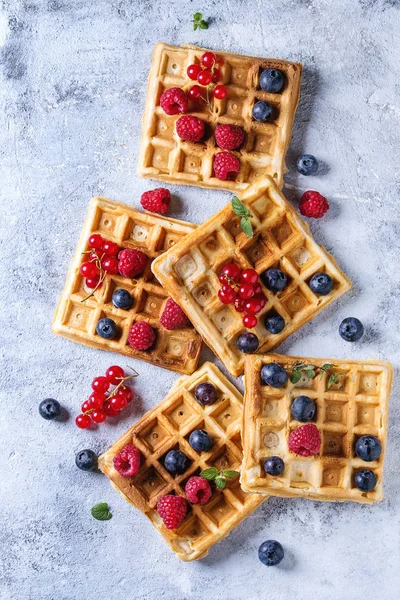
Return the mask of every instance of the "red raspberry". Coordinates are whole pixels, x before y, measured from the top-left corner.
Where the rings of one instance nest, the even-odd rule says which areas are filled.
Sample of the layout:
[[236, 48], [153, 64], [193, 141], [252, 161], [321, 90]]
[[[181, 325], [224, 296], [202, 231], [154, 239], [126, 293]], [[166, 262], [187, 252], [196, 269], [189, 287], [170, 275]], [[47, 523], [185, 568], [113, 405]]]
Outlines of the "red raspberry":
[[118, 269], [119, 272], [123, 277], [132, 278], [142, 273], [147, 265], [147, 257], [144, 253], [139, 250], [133, 249], [124, 249], [119, 253], [118, 258], [119, 262]]
[[176, 123], [176, 130], [178, 135], [182, 140], [192, 142], [199, 142], [204, 136], [205, 130], [205, 126], [204, 121], [199, 118], [195, 117], [191, 115], [180, 116]]
[[224, 124], [226, 125], [218, 125], [215, 130], [215, 138], [217, 143], [219, 147], [225, 150], [234, 150], [240, 147], [244, 141], [245, 135], [244, 131], [238, 126], [234, 125]]
[[181, 88], [174, 87], [170, 88], [163, 93], [160, 98], [160, 105], [166, 114], [170, 115], [174, 115], [179, 113], [183, 113], [187, 112], [188, 108], [188, 99], [185, 92]]
[[215, 155], [214, 160], [214, 171], [215, 175], [218, 179], [223, 181], [227, 179], [234, 179], [235, 175], [239, 172], [240, 168], [240, 163], [239, 159], [232, 154], [228, 152], [220, 152]]
[[157, 188], [143, 193], [141, 197], [141, 204], [144, 209], [149, 211], [158, 213], [162, 214], [166, 214], [169, 208], [171, 198], [170, 191], [165, 188]]
[[171, 298], [169, 298], [166, 304], [163, 312], [160, 318], [160, 322], [165, 329], [170, 330], [183, 327], [188, 324], [188, 320], [185, 314], [177, 303]]
[[301, 456], [308, 457], [319, 453], [321, 445], [321, 441], [320, 432], [314, 423], [308, 423], [297, 428], [289, 434], [288, 442], [289, 450]]
[[187, 481], [185, 488], [185, 492], [188, 500], [194, 504], [198, 504], [202, 505], [206, 504], [212, 495], [212, 491], [209, 482], [202, 477], [194, 476]]
[[159, 500], [157, 504], [157, 512], [162, 519], [166, 528], [172, 530], [177, 528], [184, 521], [187, 511], [187, 504], [185, 499], [182, 496], [166, 495]]
[[128, 337], [128, 341], [131, 347], [137, 350], [146, 350], [151, 347], [155, 340], [155, 334], [150, 324], [144, 321], [139, 321], [134, 323], [131, 327], [129, 331]]
[[326, 198], [322, 196], [322, 195], [315, 191], [306, 191], [302, 196], [299, 206], [299, 210], [302, 215], [308, 217], [316, 218], [320, 218], [327, 212], [329, 208], [329, 204]]
[[128, 444], [117, 454], [116, 454], [113, 460], [114, 467], [121, 476], [127, 478], [134, 476], [138, 471], [140, 467], [141, 453], [139, 449], [132, 444]]

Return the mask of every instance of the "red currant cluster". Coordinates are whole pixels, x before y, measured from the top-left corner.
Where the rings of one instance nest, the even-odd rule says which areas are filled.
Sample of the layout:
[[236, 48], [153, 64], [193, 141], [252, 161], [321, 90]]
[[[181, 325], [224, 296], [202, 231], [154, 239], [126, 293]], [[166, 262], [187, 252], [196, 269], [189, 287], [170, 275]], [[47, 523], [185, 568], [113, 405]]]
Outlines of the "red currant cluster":
[[[137, 376], [136, 372], [132, 375], [126, 375], [123, 369], [118, 366], [112, 366], [107, 369], [105, 376], [96, 377], [92, 383], [92, 392], [90, 396], [81, 406], [82, 413], [77, 416], [75, 422], [77, 426], [82, 429], [86, 429], [90, 427], [92, 423], [101, 423], [105, 421], [108, 416], [116, 416], [133, 400], [133, 392], [131, 388], [125, 385], [126, 381]], [[110, 390], [111, 385], [115, 387]]]
[[119, 262], [117, 256], [121, 248], [116, 243], [104, 239], [100, 234], [94, 234], [89, 237], [88, 242], [90, 250], [83, 254], [89, 255], [89, 259], [82, 263], [80, 267], [80, 273], [85, 279], [85, 283], [86, 287], [95, 291], [101, 286], [106, 274], [114, 275], [118, 273], [118, 268]]
[[222, 270], [219, 276], [219, 280], [222, 286], [218, 293], [219, 300], [225, 304], [234, 304], [235, 310], [240, 313], [245, 312], [243, 319], [243, 324], [246, 328], [251, 329], [257, 325], [258, 320], [256, 315], [263, 309], [266, 303], [266, 298], [262, 291], [258, 278], [258, 274], [255, 270], [248, 268], [242, 270], [234, 263], [228, 263]]
[[[223, 63], [223, 59], [212, 52], [205, 52], [201, 58], [201, 64], [196, 63], [190, 65], [187, 69], [187, 74], [190, 79], [198, 82], [201, 85], [195, 85], [189, 89], [188, 94], [189, 98], [195, 101], [203, 100], [210, 106], [210, 93], [217, 99], [224, 99], [227, 95], [227, 88], [223, 85], [216, 85], [212, 91], [210, 86], [217, 83], [222, 79], [222, 75], [220, 69]], [[203, 96], [203, 91], [202, 87], [206, 87], [206, 97]]]

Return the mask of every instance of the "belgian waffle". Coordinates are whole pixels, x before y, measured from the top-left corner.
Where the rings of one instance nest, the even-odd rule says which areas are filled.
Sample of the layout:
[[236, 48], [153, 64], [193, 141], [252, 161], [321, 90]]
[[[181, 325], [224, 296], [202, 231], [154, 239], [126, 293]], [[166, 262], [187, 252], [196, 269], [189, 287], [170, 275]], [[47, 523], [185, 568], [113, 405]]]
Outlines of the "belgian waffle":
[[[138, 168], [139, 176], [182, 184], [239, 191], [244, 189], [261, 174], [270, 174], [281, 186], [284, 169], [284, 159], [290, 141], [293, 121], [299, 98], [302, 66], [298, 63], [275, 59], [264, 59], [223, 52], [216, 52], [225, 61], [221, 69], [223, 82], [229, 92], [224, 100], [214, 100], [212, 113], [206, 105], [196, 106], [189, 112], [207, 122], [207, 131], [204, 142], [192, 143], [182, 141], [176, 133], [175, 124], [180, 115], [167, 116], [159, 104], [160, 96], [167, 88], [178, 87], [186, 91], [196, 83], [188, 78], [186, 70], [190, 64], [198, 63], [205, 50], [194, 46], [171, 46], [160, 42], [155, 47], [149, 78], [145, 111], [143, 119], [142, 140]], [[240, 159], [241, 169], [234, 181], [221, 181], [213, 174], [213, 157], [220, 150], [215, 142], [214, 131], [218, 124], [239, 125], [246, 132], [246, 139], [241, 149], [233, 153]], [[277, 68], [285, 74], [286, 83], [282, 92], [278, 94], [265, 93], [259, 86], [259, 75], [266, 68]], [[258, 100], [266, 100], [276, 109], [278, 117], [272, 122], [264, 123], [255, 121], [252, 117], [252, 107]]]
[[[196, 369], [202, 346], [201, 338], [192, 326], [170, 331], [165, 330], [159, 322], [159, 318], [163, 311], [168, 296], [152, 275], [149, 261], [144, 273], [136, 279], [129, 279], [116, 275], [107, 275], [103, 284], [90, 299], [82, 302], [92, 290], [86, 289], [83, 278], [79, 272], [83, 252], [88, 250], [87, 240], [92, 233], [98, 233], [125, 248], [138, 248], [152, 259], [171, 247], [196, 227], [192, 224], [147, 213], [139, 212], [131, 207], [113, 202], [104, 198], [96, 197], [91, 200], [88, 213], [80, 240], [68, 274], [53, 322], [53, 332], [75, 341], [92, 347], [116, 352], [182, 373], [191, 373]], [[137, 320], [149, 322], [156, 332], [156, 342], [149, 351], [136, 351], [126, 342], [131, 325]], [[96, 334], [96, 325], [99, 319], [106, 317], [112, 318], [119, 328], [120, 336], [113, 340], [107, 340]], [[133, 307], [129, 311], [116, 308], [111, 301], [113, 291], [118, 288], [128, 289], [134, 299]]]
[[[238, 336], [246, 330], [242, 324], [243, 313], [237, 313], [232, 305], [223, 305], [218, 298], [217, 293], [221, 286], [217, 276], [225, 264], [233, 261], [243, 268], [250, 267], [260, 273], [266, 269], [279, 266], [288, 276], [289, 284], [283, 292], [273, 293], [262, 286], [267, 299], [266, 305], [259, 315], [258, 325], [253, 331], [260, 340], [259, 352], [268, 352], [312, 318], [331, 302], [349, 289], [351, 284], [330, 255], [314, 241], [308, 228], [278, 189], [272, 178], [266, 176], [258, 179], [239, 196], [251, 213], [254, 236], [250, 239], [241, 231], [240, 221], [229, 204], [170, 250], [153, 262], [152, 269], [161, 284], [187, 314], [205, 341], [234, 376], [241, 375], [244, 367], [244, 355], [237, 349], [236, 342]], [[323, 271], [333, 277], [334, 285], [332, 290], [327, 296], [316, 296], [307, 284], [313, 274]], [[272, 310], [276, 311], [285, 319], [285, 327], [280, 334], [270, 335], [263, 326], [263, 316]]]
[[[388, 403], [392, 379], [392, 367], [390, 363], [374, 360], [362, 361], [290, 357], [270, 354], [265, 356], [247, 356], [245, 363], [245, 391], [243, 433], [244, 458], [241, 473], [241, 485], [244, 490], [269, 495], [289, 497], [300, 497], [318, 500], [343, 501], [348, 500], [368, 504], [383, 499], [382, 479], [388, 420]], [[317, 408], [314, 421], [320, 432], [322, 440], [320, 454], [310, 457], [299, 456], [289, 451], [287, 441], [290, 431], [302, 424], [293, 420], [290, 411], [291, 401], [299, 395], [307, 395], [315, 401]], [[289, 381], [283, 388], [275, 389], [262, 383], [260, 373], [263, 365], [271, 362], [280, 364], [290, 374], [298, 360], [319, 367], [326, 363], [334, 365], [328, 372], [337, 374], [338, 382], [328, 388], [329, 374], [317, 372], [316, 378], [311, 379], [304, 374], [298, 383], [293, 384]], [[354, 449], [357, 439], [366, 434], [377, 436], [382, 446], [382, 453], [377, 461], [365, 462], [356, 456]], [[361, 492], [354, 484], [354, 476], [360, 469], [371, 469], [377, 477], [377, 486], [369, 493]], [[281, 457], [286, 465], [282, 475], [273, 477], [264, 473], [263, 462], [272, 455]]]
[[[156, 511], [157, 502], [161, 497], [172, 493], [185, 497], [184, 486], [190, 476], [198, 475], [201, 470], [211, 467], [239, 470], [242, 459], [241, 430], [243, 398], [216, 366], [208, 362], [192, 375], [179, 378], [163, 402], [147, 413], [99, 459], [99, 467], [110, 479], [113, 486], [132, 504], [146, 515], [176, 553], [185, 562], [205, 557], [212, 545], [222, 540], [235, 527], [261, 504], [265, 498], [259, 494], [245, 494], [241, 489], [238, 478], [230, 480], [224, 490], [214, 488], [212, 498], [204, 505], [191, 505], [184, 521], [178, 529], [172, 531], [167, 529]], [[143, 457], [140, 469], [134, 477], [127, 479], [120, 476], [113, 466], [113, 458], [127, 443], [133, 443], [141, 452]], [[191, 459], [191, 465], [183, 475], [173, 477], [163, 466], [163, 458], [168, 451], [178, 447]], [[214, 438], [214, 445], [209, 452], [197, 453], [187, 441], [192, 430], [203, 428]], [[218, 399], [213, 405], [203, 406], [196, 401], [193, 394], [194, 388], [201, 382], [210, 382], [217, 388]]]

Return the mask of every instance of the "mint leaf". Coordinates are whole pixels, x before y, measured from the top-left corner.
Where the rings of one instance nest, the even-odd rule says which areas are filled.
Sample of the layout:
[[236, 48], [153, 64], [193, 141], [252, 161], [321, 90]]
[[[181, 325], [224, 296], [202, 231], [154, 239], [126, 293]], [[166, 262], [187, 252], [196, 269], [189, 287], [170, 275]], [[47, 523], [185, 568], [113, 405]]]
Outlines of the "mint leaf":
[[328, 363], [324, 363], [326, 364], [322, 365], [321, 369], [326, 370], [333, 368], [333, 365]]
[[196, 22], [194, 22], [193, 29], [196, 30], [197, 30], [198, 26], [198, 23]]
[[235, 478], [240, 473], [234, 470], [223, 470], [223, 475], [228, 478]]
[[252, 238], [253, 236], [253, 230], [251, 222], [249, 218], [247, 217], [242, 217], [240, 222], [241, 228], [245, 234], [248, 238]]
[[212, 467], [202, 471], [200, 474], [200, 476], [208, 480], [215, 480], [218, 474], [218, 469], [214, 467]]
[[208, 29], [208, 23], [206, 21], [202, 20], [200, 22], [200, 28], [203, 29]]
[[226, 481], [225, 477], [221, 476], [217, 476], [215, 479], [215, 482], [218, 488], [223, 489], [226, 487]]
[[316, 376], [315, 370], [310, 368], [305, 370], [305, 374], [308, 375], [306, 376], [312, 379]]
[[244, 217], [248, 217], [250, 214], [247, 208], [246, 207], [237, 196], [233, 196], [231, 202], [232, 208], [235, 213], [239, 216]]
[[302, 373], [300, 371], [296, 370], [294, 370], [290, 378], [291, 383], [295, 384], [299, 382], [302, 377]]
[[337, 374], [331, 374], [331, 375], [327, 383], [327, 389], [331, 389], [330, 388], [333, 384], [337, 384], [339, 380], [339, 378]]
[[102, 502], [92, 507], [91, 512], [92, 516], [97, 520], [103, 521], [112, 519], [112, 514], [110, 513], [108, 504], [104, 502]]
[[201, 20], [203, 16], [202, 13], [198, 12], [194, 14], [193, 17], [196, 20]]

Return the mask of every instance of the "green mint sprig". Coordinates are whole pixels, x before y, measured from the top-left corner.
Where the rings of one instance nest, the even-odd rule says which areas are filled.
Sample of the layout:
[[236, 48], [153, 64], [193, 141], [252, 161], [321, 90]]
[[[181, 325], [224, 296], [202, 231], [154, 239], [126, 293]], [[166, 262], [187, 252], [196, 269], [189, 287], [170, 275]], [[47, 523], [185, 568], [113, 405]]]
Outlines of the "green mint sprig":
[[207, 21], [203, 19], [203, 17], [202, 13], [198, 12], [196, 12], [193, 16], [193, 29], [196, 30], [199, 28], [202, 29], [208, 29], [208, 25], [209, 26]]
[[225, 488], [227, 483], [226, 479], [232, 479], [239, 475], [238, 471], [232, 470], [219, 470], [215, 467], [211, 467], [202, 471], [199, 475], [209, 481], [215, 481], [218, 488], [223, 489]]
[[92, 507], [91, 512], [92, 516], [97, 520], [103, 521], [112, 519], [112, 514], [109, 510], [109, 507], [107, 503], [103, 502]]
[[304, 373], [308, 378], [313, 379], [316, 377], [316, 372], [319, 368], [321, 377], [325, 371], [329, 377], [327, 384], [327, 390], [334, 384], [338, 383], [339, 379], [339, 375], [336, 373], [330, 373], [330, 369], [332, 369], [334, 365], [326, 363], [320, 367], [309, 364], [299, 362], [294, 365], [290, 379], [291, 383], [295, 384], [299, 382]]
[[249, 238], [253, 238], [253, 230], [252, 225], [250, 220], [252, 215], [246, 207], [237, 196], [233, 196], [231, 203], [233, 211], [235, 212], [235, 214], [241, 217], [240, 224], [241, 228], [245, 234]]

